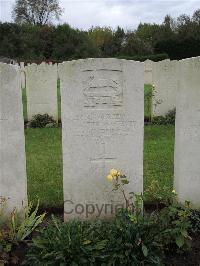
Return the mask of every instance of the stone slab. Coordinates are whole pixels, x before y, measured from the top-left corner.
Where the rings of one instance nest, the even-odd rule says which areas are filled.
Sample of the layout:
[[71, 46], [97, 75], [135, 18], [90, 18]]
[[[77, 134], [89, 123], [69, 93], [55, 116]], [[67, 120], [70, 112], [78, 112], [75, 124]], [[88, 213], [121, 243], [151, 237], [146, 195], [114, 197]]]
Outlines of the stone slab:
[[21, 87], [23, 90], [26, 86], [26, 82], [25, 71], [25, 67], [24, 62], [20, 62], [21, 76]]
[[179, 70], [180, 68], [179, 77], [178, 92], [176, 114], [175, 160], [175, 179], [174, 184], [176, 192], [178, 193], [179, 199], [183, 204], [185, 200], [192, 202], [191, 203], [194, 208], [200, 208], [200, 57], [188, 59], [179, 61]]
[[144, 62], [145, 66], [145, 75], [144, 73], [145, 84], [152, 84], [153, 82], [152, 70], [153, 66], [153, 61], [149, 60], [147, 60]]
[[154, 90], [153, 103], [152, 109], [153, 107], [153, 116], [165, 116], [169, 111], [173, 110], [176, 106], [176, 99], [177, 85], [178, 81], [177, 74], [178, 69], [177, 68], [177, 61], [171, 61], [168, 59], [162, 61], [153, 63], [153, 85], [155, 86]]
[[8, 209], [6, 210], [12, 211], [14, 207], [17, 207], [19, 210], [22, 209], [22, 203], [26, 204], [27, 200], [27, 184], [26, 173], [25, 150], [24, 129], [24, 125], [22, 107], [22, 97], [20, 87], [20, 72], [19, 67], [6, 64], [0, 63], [0, 197], [4, 197], [9, 200], [7, 201]]
[[[107, 181], [106, 176], [111, 168], [116, 168], [124, 172], [131, 181], [127, 188], [127, 192], [143, 193], [143, 138], [144, 116], [144, 63], [117, 59], [86, 59], [59, 64], [58, 68], [59, 76], [61, 81], [62, 115], [62, 139], [64, 174], [64, 180], [65, 220], [79, 217], [83, 218], [111, 216], [119, 204], [124, 204], [121, 194], [113, 192], [111, 184]], [[90, 215], [87, 215], [87, 206], [90, 205]]]
[[30, 121], [34, 115], [41, 114], [48, 114], [53, 117], [57, 122], [58, 118], [57, 95], [57, 65], [51, 65], [43, 63], [39, 65], [35, 64], [28, 65], [25, 69], [26, 71], [26, 79], [27, 101], [27, 106], [28, 120]]

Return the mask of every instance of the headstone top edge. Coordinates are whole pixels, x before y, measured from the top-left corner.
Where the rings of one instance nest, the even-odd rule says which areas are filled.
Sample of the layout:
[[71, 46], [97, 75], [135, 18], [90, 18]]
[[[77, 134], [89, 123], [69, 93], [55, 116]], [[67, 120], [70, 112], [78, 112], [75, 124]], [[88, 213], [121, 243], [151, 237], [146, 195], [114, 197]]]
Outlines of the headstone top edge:
[[20, 70], [20, 67], [17, 65], [9, 64], [1, 62], [0, 63], [0, 67], [2, 67], [12, 69], [18, 71]]
[[42, 62], [44, 63], [38, 64], [35, 63], [25, 66], [26, 71], [27, 70], [32, 69], [39, 70], [43, 68], [54, 69], [56, 70], [58, 65], [56, 64], [50, 64], [46, 63]]
[[194, 57], [183, 59], [179, 61], [178, 62], [180, 67], [187, 67], [187, 66], [189, 67], [196, 68], [198, 63], [200, 67], [200, 56], [198, 57]]
[[141, 66], [145, 64], [146, 63], [138, 61], [122, 59], [112, 58], [88, 58], [86, 59], [81, 59], [69, 61], [65, 61], [61, 63], [58, 63], [58, 68], [62, 67], [63, 66], [69, 65], [84, 64], [95, 62], [100, 63], [107, 63], [124, 63], [131, 64], [129, 63], [136, 65], [141, 65]]

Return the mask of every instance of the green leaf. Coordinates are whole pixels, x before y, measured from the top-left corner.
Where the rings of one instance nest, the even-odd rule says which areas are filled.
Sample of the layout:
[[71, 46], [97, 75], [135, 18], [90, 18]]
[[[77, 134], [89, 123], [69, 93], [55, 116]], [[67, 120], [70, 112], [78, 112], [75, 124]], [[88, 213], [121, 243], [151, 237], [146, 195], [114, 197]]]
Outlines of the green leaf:
[[188, 235], [188, 234], [186, 230], [182, 230], [181, 232], [182, 236], [187, 237]]
[[143, 243], [142, 248], [143, 254], [146, 258], [148, 255], [148, 249], [147, 248]]
[[184, 242], [184, 237], [181, 235], [176, 238], [176, 243], [179, 248], [181, 248], [184, 244], [185, 240]]
[[121, 182], [123, 184], [129, 184], [129, 181], [125, 179], [122, 179]]
[[97, 243], [95, 247], [95, 249], [100, 250], [104, 249], [108, 242], [108, 240], [104, 239], [106, 240], [103, 240]]

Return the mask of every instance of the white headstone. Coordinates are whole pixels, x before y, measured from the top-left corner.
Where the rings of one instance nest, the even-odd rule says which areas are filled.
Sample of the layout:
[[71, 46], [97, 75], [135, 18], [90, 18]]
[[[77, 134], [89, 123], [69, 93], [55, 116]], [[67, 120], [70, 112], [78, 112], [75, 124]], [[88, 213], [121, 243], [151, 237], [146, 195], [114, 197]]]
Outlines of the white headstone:
[[22, 102], [20, 86], [20, 72], [19, 67], [6, 64], [0, 63], [0, 131], [0, 197], [6, 198], [10, 200], [7, 201], [8, 209], [6, 210], [12, 211], [14, 207], [17, 207], [19, 210], [22, 209], [22, 203], [26, 204], [27, 200], [27, 188], [26, 173], [25, 152], [24, 129], [24, 125], [22, 107]]
[[27, 101], [27, 106], [28, 120], [31, 120], [34, 115], [41, 114], [48, 114], [53, 117], [57, 122], [58, 118], [57, 95], [57, 65], [51, 65], [43, 63], [40, 65], [32, 64], [26, 67], [26, 79]]
[[22, 89], [26, 87], [26, 82], [25, 73], [25, 69], [24, 62], [20, 62], [21, 76], [21, 87]]
[[[78, 217], [82, 218], [104, 216], [111, 216], [118, 204], [124, 203], [121, 196], [112, 191], [112, 186], [107, 182], [106, 177], [111, 168], [117, 168], [124, 172], [130, 180], [128, 191], [142, 193], [143, 189], [143, 136], [144, 114], [144, 64], [139, 62], [130, 61], [115, 59], [88, 59], [82, 60], [67, 62], [58, 65], [61, 82], [62, 114], [62, 125], [64, 176], [65, 220], [72, 218]], [[90, 214], [89, 216], [86, 209], [90, 209]]]
[[153, 61], [149, 60], [147, 60], [143, 63], [145, 63], [145, 75], [144, 73], [145, 84], [152, 84], [152, 67]]
[[176, 106], [176, 101], [177, 81], [178, 83], [177, 76], [177, 61], [171, 61], [167, 59], [159, 62], [154, 62], [153, 65], [153, 84], [155, 88], [153, 99], [153, 115], [156, 116], [165, 116], [168, 112], [169, 111], [173, 110]]
[[177, 103], [176, 116], [176, 128], [175, 151], [175, 180], [174, 185], [180, 201], [183, 202], [186, 200], [192, 203], [193, 207], [200, 208], [200, 57], [196, 58], [186, 59], [179, 62], [180, 73], [179, 74], [180, 79], [179, 79]]

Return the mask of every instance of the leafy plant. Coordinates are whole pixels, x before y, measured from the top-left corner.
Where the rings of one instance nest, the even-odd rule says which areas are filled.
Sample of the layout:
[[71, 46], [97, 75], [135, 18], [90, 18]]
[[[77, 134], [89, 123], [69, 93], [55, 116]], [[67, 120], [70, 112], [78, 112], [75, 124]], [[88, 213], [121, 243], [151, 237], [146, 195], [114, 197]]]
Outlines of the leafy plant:
[[162, 254], [159, 243], [154, 241], [154, 234], [157, 230], [152, 217], [140, 216], [140, 220], [134, 223], [126, 212], [122, 212], [111, 222], [98, 220], [89, 223], [87, 222], [74, 221], [63, 224], [58, 221], [53, 223], [41, 232], [39, 236], [34, 240], [28, 253], [25, 260], [24, 265], [96, 265], [142, 265], [146, 263], [149, 265], [160, 265]]
[[47, 114], [42, 114], [44, 115], [38, 114], [34, 116], [33, 116], [32, 120], [30, 120], [27, 126], [29, 127], [36, 128], [52, 127], [56, 127], [57, 125], [56, 121], [52, 117]]
[[145, 108], [144, 110], [145, 120], [150, 121], [151, 121], [152, 115], [152, 103], [153, 89], [152, 85], [148, 84], [145, 84], [144, 97], [144, 108]]
[[24, 212], [24, 216], [19, 215], [19, 214], [15, 208], [9, 216], [6, 209], [6, 204], [7, 200], [1, 200], [0, 205], [0, 218], [1, 222], [0, 227], [0, 263], [7, 263], [18, 264], [18, 258], [12, 254], [13, 249], [21, 243], [27, 240], [27, 239], [40, 223], [43, 221], [45, 214], [37, 216], [38, 204], [36, 209], [31, 213], [32, 207], [31, 203], [28, 207], [25, 207]]
[[198, 210], [192, 210], [190, 214], [191, 228], [192, 233], [200, 233], [200, 211]]
[[112, 232], [108, 235], [109, 241], [108, 240], [109, 245], [108, 249], [110, 254], [109, 259], [109, 265], [161, 265], [161, 262], [164, 255], [160, 242], [156, 240], [155, 236], [157, 235], [157, 224], [154, 222], [156, 221], [154, 215], [147, 214], [143, 215], [142, 209], [140, 207], [141, 201], [141, 197], [139, 197], [136, 204], [138, 207], [133, 213], [131, 209], [126, 210], [122, 210], [122, 212], [117, 215], [115, 220], [112, 226]]
[[108, 180], [112, 182], [113, 187], [113, 191], [121, 191], [124, 198], [126, 204], [126, 208], [128, 208], [132, 206], [132, 201], [131, 203], [132, 197], [133, 196], [127, 196], [125, 192], [124, 187], [125, 185], [129, 184], [129, 180], [127, 179], [126, 175], [122, 174], [117, 170], [115, 169], [111, 169], [109, 175], [107, 177]]
[[169, 205], [173, 199], [175, 195], [174, 191], [172, 191], [170, 190], [172, 189], [167, 186], [161, 186], [158, 180], [153, 180], [149, 186], [148, 186], [144, 192], [144, 197], [146, 202], [153, 202], [158, 204], [160, 203], [165, 205]]
[[114, 191], [121, 191], [124, 197], [126, 204], [126, 208], [120, 211], [113, 220], [107, 221], [98, 220], [89, 222], [71, 221], [65, 224], [53, 218], [52, 222], [48, 227], [43, 229], [33, 241], [24, 262], [24, 265], [36, 265], [40, 266], [47, 265], [70, 265], [68, 266], [78, 265], [162, 265], [162, 260], [165, 255], [171, 248], [181, 250], [187, 248], [191, 240], [188, 231], [190, 227], [189, 217], [190, 213], [189, 204], [182, 205], [178, 204], [174, 190], [167, 206], [160, 211], [149, 214], [144, 212], [143, 207], [143, 196], [132, 193], [126, 194], [124, 188], [129, 182], [126, 176], [115, 169], [111, 169], [107, 179], [112, 183]]
[[168, 113], [164, 116], [159, 116], [153, 117], [153, 124], [160, 125], [175, 125], [175, 119], [176, 113], [176, 109], [175, 109], [168, 111]]
[[159, 214], [159, 218], [158, 222], [161, 232], [160, 236], [162, 240], [163, 243], [165, 243], [166, 247], [177, 245], [179, 249], [184, 249], [190, 247], [191, 239], [188, 232], [191, 226], [190, 219], [189, 221], [190, 211], [189, 206], [187, 202], [186, 201], [185, 205], [180, 204], [176, 201], [171, 205], [167, 206], [167, 207], [162, 209]]
[[76, 221], [72, 221], [64, 224], [54, 218], [53, 217], [53, 222], [46, 228], [42, 230], [40, 236], [34, 239], [28, 254], [24, 263], [24, 265], [81, 265], [96, 265], [97, 261], [103, 259], [103, 255], [101, 252], [107, 244], [107, 240], [102, 238], [102, 234], [97, 231], [98, 227], [103, 228], [103, 227], [100, 221], [96, 223], [91, 224], [86, 222]]
[[17, 217], [17, 212], [15, 208], [13, 212], [12, 211], [11, 220], [11, 233], [13, 237], [13, 241], [16, 242], [24, 241], [36, 228], [40, 224], [41, 224], [44, 219], [45, 215], [45, 213], [42, 214], [38, 216], [37, 215], [39, 205], [39, 201], [34, 211], [32, 213], [32, 207], [33, 207], [31, 203], [27, 206], [24, 209], [24, 218], [21, 220], [20, 221]]
[[1, 228], [5, 225], [6, 221], [6, 217], [5, 213], [6, 205], [8, 199], [5, 199], [7, 198], [1, 196], [0, 199], [0, 228]]
[[[159, 218], [157, 224], [157, 231], [159, 227], [160, 231], [158, 242], [165, 243], [165, 245], [176, 244], [180, 248], [188, 245], [190, 238], [188, 232], [191, 225], [189, 220], [190, 212], [189, 203], [187, 202], [183, 205], [178, 203], [177, 195], [174, 189], [171, 193], [166, 193], [164, 198], [161, 198], [166, 207], [162, 209], [159, 213]], [[128, 193], [132, 195], [132, 196], [128, 198], [123, 187], [125, 185], [129, 184], [127, 177], [115, 169], [111, 169], [109, 174], [106, 178], [113, 183], [113, 190], [120, 190], [122, 193], [126, 202], [126, 211], [129, 211], [131, 216], [131, 220], [137, 222], [141, 219], [145, 219], [142, 213], [143, 201], [143, 195], [136, 195], [134, 192]], [[153, 185], [156, 185], [156, 189], [152, 186], [154, 190], [150, 191], [154, 193], [157, 189], [158, 183], [154, 181]], [[164, 242], [161, 240], [164, 234]], [[132, 204], [129, 203], [133, 200]], [[154, 197], [157, 198], [157, 195]], [[132, 206], [132, 208], [129, 207]]]
[[154, 83], [152, 86], [152, 98], [154, 99], [153, 103], [154, 107], [155, 108], [163, 102], [162, 99], [157, 98], [159, 97], [156, 97], [157, 92]]
[[187, 207], [173, 205], [165, 208], [160, 212], [156, 212], [151, 214], [143, 213], [141, 209], [141, 197], [136, 199], [137, 211], [133, 212], [129, 209], [123, 210], [111, 221], [106, 221], [98, 220], [89, 222], [73, 221], [62, 223], [54, 218], [50, 225], [42, 230], [37, 237], [33, 240], [23, 265], [36, 265], [40, 266], [47, 265], [124, 265], [162, 265], [162, 261], [166, 253], [172, 248], [181, 250], [185, 248], [190, 240], [188, 233], [189, 224], [188, 219], [188, 211]]

